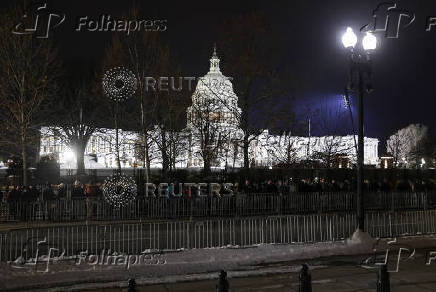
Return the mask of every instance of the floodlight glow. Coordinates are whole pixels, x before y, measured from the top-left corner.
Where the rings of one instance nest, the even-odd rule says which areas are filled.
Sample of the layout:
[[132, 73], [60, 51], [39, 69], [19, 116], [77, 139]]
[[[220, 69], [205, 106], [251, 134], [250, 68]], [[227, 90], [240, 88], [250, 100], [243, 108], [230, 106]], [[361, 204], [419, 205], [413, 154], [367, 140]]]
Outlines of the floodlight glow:
[[342, 42], [345, 48], [354, 48], [357, 42], [357, 37], [353, 31], [351, 27], [347, 27], [347, 29], [343, 36], [342, 37]]
[[350, 103], [348, 98], [347, 95], [343, 95], [344, 102], [344, 106], [347, 110], [350, 106]]
[[73, 151], [70, 149], [69, 149], [64, 152], [63, 153], [64, 158], [67, 162], [71, 162], [75, 159], [75, 155]]
[[369, 32], [368, 31], [362, 41], [362, 43], [364, 50], [375, 50], [377, 45], [377, 38], [371, 33]]

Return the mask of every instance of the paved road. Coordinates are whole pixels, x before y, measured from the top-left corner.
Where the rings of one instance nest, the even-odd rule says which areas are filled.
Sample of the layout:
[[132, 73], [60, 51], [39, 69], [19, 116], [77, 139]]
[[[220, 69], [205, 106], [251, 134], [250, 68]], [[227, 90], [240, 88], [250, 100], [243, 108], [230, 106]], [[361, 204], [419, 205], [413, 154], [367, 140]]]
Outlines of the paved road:
[[[364, 268], [358, 264], [362, 259], [362, 257], [334, 257], [325, 259], [309, 261], [309, 265], [322, 267], [312, 271], [313, 291], [320, 291], [324, 292], [331, 291], [339, 292], [352, 291], [376, 291], [376, 269]], [[390, 273], [391, 279], [391, 291], [400, 292], [421, 292], [436, 291], [436, 261], [430, 265], [425, 265], [426, 259], [426, 250], [419, 250], [413, 259], [400, 262], [399, 272], [394, 273]], [[231, 292], [271, 292], [288, 291], [286, 292], [298, 291], [298, 273], [290, 272], [257, 277], [229, 278]], [[138, 287], [137, 291], [144, 292], [214, 292], [215, 280], [167, 284]], [[123, 289], [87, 290], [87, 292], [106, 291], [112, 292], [127, 291]], [[293, 266], [301, 264], [297, 262], [291, 263], [284, 263], [274, 266]], [[392, 257], [390, 269], [395, 269], [395, 257]]]

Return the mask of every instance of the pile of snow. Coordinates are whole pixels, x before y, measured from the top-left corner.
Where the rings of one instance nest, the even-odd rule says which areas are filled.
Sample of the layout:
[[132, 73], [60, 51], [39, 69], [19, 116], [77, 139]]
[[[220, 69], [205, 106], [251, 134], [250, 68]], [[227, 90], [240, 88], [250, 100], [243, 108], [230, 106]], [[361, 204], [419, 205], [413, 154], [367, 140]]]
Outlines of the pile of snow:
[[345, 243], [349, 246], [355, 248], [357, 253], [367, 252], [368, 250], [372, 250], [376, 241], [369, 233], [361, 231], [360, 229], [357, 229], [353, 234], [351, 238], [346, 240]]

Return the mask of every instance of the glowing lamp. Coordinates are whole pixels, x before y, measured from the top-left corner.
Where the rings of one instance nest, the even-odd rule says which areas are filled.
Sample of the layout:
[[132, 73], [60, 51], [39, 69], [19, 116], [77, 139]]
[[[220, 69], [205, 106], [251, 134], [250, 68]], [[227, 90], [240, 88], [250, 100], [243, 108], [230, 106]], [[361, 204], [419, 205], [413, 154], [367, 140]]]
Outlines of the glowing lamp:
[[74, 160], [75, 156], [74, 152], [71, 150], [70, 149], [66, 150], [63, 154], [63, 155], [65, 159], [65, 160], [70, 162]]
[[353, 31], [351, 27], [347, 27], [347, 29], [343, 36], [342, 37], [342, 42], [345, 48], [354, 48], [357, 42], [357, 37]]
[[369, 32], [368, 31], [362, 41], [362, 43], [364, 50], [368, 51], [369, 50], [375, 50], [377, 45], [377, 38], [371, 33]]

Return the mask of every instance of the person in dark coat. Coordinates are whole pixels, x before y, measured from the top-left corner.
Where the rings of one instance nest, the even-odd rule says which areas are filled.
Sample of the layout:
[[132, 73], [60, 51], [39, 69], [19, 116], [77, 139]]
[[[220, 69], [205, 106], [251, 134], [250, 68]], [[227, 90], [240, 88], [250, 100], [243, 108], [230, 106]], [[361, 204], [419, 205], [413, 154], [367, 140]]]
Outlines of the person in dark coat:
[[76, 180], [74, 183], [74, 185], [72, 191], [72, 199], [83, 199], [84, 197], [84, 190], [80, 182]]
[[135, 279], [132, 278], [128, 280], [128, 292], [135, 292], [137, 291], [136, 288], [137, 285]]
[[43, 200], [48, 201], [54, 200], [55, 198], [55, 196], [50, 184], [47, 182], [44, 187], [43, 192]]
[[13, 203], [18, 202], [21, 198], [21, 192], [18, 186], [16, 187], [15, 187], [11, 190], [10, 191], [7, 198], [8, 203]]
[[303, 264], [299, 276], [299, 291], [302, 292], [312, 292], [312, 280], [311, 275], [309, 272], [309, 268], [307, 264]]

